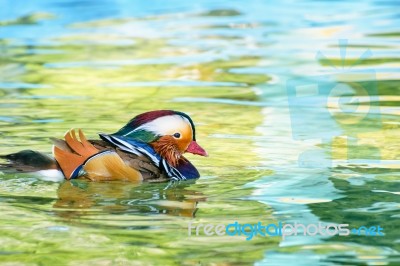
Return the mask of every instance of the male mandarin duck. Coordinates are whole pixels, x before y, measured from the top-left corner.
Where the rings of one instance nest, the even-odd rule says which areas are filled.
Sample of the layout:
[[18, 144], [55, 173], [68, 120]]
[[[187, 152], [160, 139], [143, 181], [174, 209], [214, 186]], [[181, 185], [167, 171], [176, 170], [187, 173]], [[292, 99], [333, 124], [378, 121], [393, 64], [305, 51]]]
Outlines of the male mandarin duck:
[[48, 169], [57, 169], [61, 171], [66, 179], [85, 178], [94, 181], [119, 180], [138, 182], [144, 181], [157, 182], [172, 180], [179, 180], [194, 179], [200, 176], [198, 170], [182, 155], [186, 152], [208, 157], [207, 153], [196, 141], [194, 123], [188, 115], [181, 112], [169, 110], [157, 110], [140, 114], [133, 118], [123, 127], [114, 134], [99, 134], [101, 140], [87, 140], [82, 131], [78, 130], [79, 140], [74, 129], [69, 130], [64, 136], [64, 140], [58, 139], [52, 139], [54, 143], [53, 150], [54, 159], [35, 151], [27, 150], [1, 157], [11, 161], [7, 166], [24, 172]]

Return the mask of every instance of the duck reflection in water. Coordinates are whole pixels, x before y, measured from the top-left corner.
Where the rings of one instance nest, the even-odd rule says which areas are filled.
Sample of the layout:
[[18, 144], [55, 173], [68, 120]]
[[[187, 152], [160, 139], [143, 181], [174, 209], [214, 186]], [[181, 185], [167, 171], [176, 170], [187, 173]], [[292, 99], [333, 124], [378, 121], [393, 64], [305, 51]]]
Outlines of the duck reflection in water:
[[[105, 212], [116, 214], [120, 213], [143, 214], [163, 214], [186, 217], [194, 217], [197, 210], [197, 203], [200, 201], [205, 201], [205, 197], [200, 192], [187, 189], [196, 181], [175, 182], [167, 184], [157, 183], [150, 183], [138, 184], [127, 182], [120, 182], [116, 181], [108, 182], [92, 182], [84, 180], [70, 180], [61, 184], [57, 191], [58, 199], [54, 204], [57, 214], [65, 218], [72, 218], [86, 214], [89, 210], [100, 209]], [[60, 209], [69, 209], [67, 212]]]

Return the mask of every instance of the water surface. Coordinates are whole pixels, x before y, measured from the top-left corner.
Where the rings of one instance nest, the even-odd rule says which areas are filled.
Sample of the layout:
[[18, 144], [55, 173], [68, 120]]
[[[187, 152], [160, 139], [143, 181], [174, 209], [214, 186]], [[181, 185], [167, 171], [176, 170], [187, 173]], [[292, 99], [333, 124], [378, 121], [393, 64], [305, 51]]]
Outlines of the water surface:
[[[45, 181], [33, 174], [0, 173], [0, 199], [1, 263], [5, 265], [229, 265], [400, 265], [399, 207], [400, 109], [398, 3], [394, 1], [366, 1], [355, 3], [340, 1], [283, 1], [274, 4], [260, 1], [168, 1], [62, 1], [45, 0], [4, 2], [0, 15], [1, 78], [0, 83], [0, 152], [4, 154], [28, 148], [51, 153], [50, 137], [61, 137], [68, 128], [81, 128], [93, 139], [98, 132], [114, 132], [136, 114], [153, 109], [176, 109], [190, 114], [196, 124], [199, 143], [210, 153], [210, 158], [190, 157], [203, 176], [198, 181], [172, 185], [166, 189], [166, 184], [89, 183], [84, 181], [57, 183]], [[190, 221], [197, 223], [269, 223], [298, 221], [304, 223], [347, 223], [354, 227], [380, 225], [386, 231], [383, 237], [351, 236], [319, 237], [256, 237], [247, 242], [243, 236], [188, 237], [187, 226]]]

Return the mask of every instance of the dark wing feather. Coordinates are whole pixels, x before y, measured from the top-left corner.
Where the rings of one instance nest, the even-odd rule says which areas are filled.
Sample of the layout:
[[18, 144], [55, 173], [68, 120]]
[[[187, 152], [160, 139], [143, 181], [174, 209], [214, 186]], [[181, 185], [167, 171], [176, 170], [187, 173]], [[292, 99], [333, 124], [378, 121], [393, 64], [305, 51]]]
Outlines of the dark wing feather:
[[103, 140], [113, 144], [125, 152], [133, 154], [140, 156], [144, 156], [151, 160], [154, 164], [160, 168], [162, 173], [164, 173], [172, 180], [178, 181], [179, 180], [185, 180], [187, 179], [179, 170], [172, 166], [162, 157], [157, 153], [155, 151], [150, 145], [144, 142], [136, 140], [126, 137], [114, 135], [99, 134]]
[[108, 149], [115, 150], [125, 163], [131, 167], [136, 169], [140, 171], [142, 175], [144, 180], [152, 182], [158, 182], [167, 181], [168, 179], [161, 171], [148, 157], [131, 153], [126, 152], [115, 145], [109, 142], [101, 140], [89, 140], [90, 143], [100, 150], [104, 150]]

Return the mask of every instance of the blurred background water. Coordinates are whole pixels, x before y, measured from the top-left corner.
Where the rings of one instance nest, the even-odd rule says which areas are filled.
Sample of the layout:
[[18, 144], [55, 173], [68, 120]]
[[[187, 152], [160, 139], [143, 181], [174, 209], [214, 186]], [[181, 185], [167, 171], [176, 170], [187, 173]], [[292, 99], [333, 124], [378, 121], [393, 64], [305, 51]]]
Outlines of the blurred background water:
[[[114, 132], [135, 115], [148, 110], [165, 108], [188, 112], [196, 122], [199, 142], [212, 155], [208, 158], [190, 157], [201, 172], [202, 178], [195, 182], [178, 184], [167, 189], [164, 184], [91, 183], [80, 181], [57, 183], [43, 180], [35, 174], [0, 173], [0, 265], [341, 265], [400, 265], [399, 196], [400, 123], [399, 38], [400, 13], [398, 1], [377, 0], [357, 1], [196, 1], [60, 0], [22, 1], [1, 1], [0, 18], [0, 152], [4, 154], [28, 148], [51, 153], [50, 137], [60, 137], [70, 127], [81, 128], [93, 139], [98, 132]], [[384, 228], [384, 236], [289, 237], [284, 240], [277, 237], [256, 237], [249, 242], [243, 237], [187, 237], [187, 226], [190, 221], [197, 223], [257, 223], [296, 222], [309, 223], [348, 223], [352, 227], [379, 225]]]

